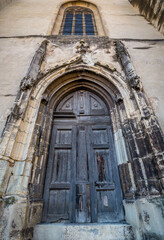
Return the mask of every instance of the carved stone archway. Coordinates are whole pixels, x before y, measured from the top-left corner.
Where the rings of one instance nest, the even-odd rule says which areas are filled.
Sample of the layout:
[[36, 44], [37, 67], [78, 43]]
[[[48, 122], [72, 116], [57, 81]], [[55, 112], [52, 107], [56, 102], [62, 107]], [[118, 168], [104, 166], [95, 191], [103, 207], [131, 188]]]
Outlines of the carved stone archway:
[[[1, 187], [1, 193], [4, 197], [4, 202], [2, 206], [2, 212], [3, 216], [2, 221], [7, 223], [10, 229], [6, 234], [9, 236], [15, 235], [17, 239], [32, 229], [35, 225], [41, 221], [43, 206], [43, 190], [45, 175], [53, 117], [54, 108], [61, 101], [61, 94], [63, 97], [79, 88], [83, 88], [102, 96], [104, 101], [109, 108], [113, 125], [114, 142], [116, 151], [117, 159], [124, 199], [125, 212], [129, 210], [129, 201], [133, 206], [133, 211], [135, 208], [137, 218], [141, 206], [136, 206], [137, 199], [147, 196], [152, 197], [162, 195], [163, 174], [163, 170], [161, 162], [163, 148], [162, 141], [162, 136], [158, 122], [145, 95], [139, 82], [139, 79], [135, 73], [127, 53], [122, 44], [117, 41], [117, 53], [125, 72], [125, 78], [114, 67], [109, 64], [104, 65], [100, 61], [90, 65], [84, 61], [83, 56], [78, 56], [65, 63], [58, 65], [44, 73], [38, 73], [39, 69], [38, 64], [36, 69], [35, 63], [40, 61], [38, 55], [42, 60], [46, 46], [46, 42], [43, 42], [41, 46], [37, 52], [32, 65], [26, 77], [22, 82], [20, 91], [17, 97], [17, 101], [13, 110], [8, 119], [1, 143], [1, 164], [3, 164], [3, 173], [1, 177], [2, 182]], [[77, 50], [82, 54], [86, 53], [87, 46], [82, 40]], [[20, 228], [15, 232], [14, 227], [15, 223]], [[11, 217], [7, 219], [9, 208]], [[133, 220], [126, 218], [127, 222], [131, 223]]]

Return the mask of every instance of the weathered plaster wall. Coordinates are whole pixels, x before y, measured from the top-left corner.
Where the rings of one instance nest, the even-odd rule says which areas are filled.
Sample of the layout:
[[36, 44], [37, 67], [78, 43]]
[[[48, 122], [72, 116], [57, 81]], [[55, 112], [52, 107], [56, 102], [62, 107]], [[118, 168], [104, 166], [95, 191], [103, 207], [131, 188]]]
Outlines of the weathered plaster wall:
[[128, 1], [132, 3], [133, 7], [134, 6], [138, 9], [140, 13], [146, 17], [146, 19], [148, 19], [163, 35], [164, 33], [164, 1], [162, 0], [144, 0], [146, 1], [140, 0], [130, 0]]
[[21, 79], [24, 77], [28, 69], [34, 54], [40, 44], [40, 42], [43, 40], [39, 38], [27, 38], [19, 39], [11, 38], [9, 39], [0, 39], [0, 53], [1, 51], [0, 66], [1, 75], [0, 78], [0, 100], [1, 104], [0, 111], [0, 132], [2, 132], [4, 125], [9, 114], [14, 104], [17, 92], [18, 91]]

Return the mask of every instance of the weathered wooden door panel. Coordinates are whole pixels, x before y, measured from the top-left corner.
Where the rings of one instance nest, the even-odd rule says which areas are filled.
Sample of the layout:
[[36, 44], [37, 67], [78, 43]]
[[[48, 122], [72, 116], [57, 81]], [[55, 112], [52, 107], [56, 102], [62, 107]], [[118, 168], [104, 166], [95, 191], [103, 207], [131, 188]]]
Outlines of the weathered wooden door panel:
[[[123, 219], [123, 215], [121, 218], [118, 214], [118, 203], [121, 199], [120, 195], [117, 196], [115, 189], [120, 187], [115, 180], [116, 175], [112, 172], [118, 170], [115, 167], [116, 163], [114, 160], [113, 146], [112, 143], [113, 140], [110, 133], [112, 131], [110, 126], [103, 125], [99, 125], [89, 126], [90, 132], [88, 138], [90, 142], [89, 147], [90, 157], [89, 161], [93, 161], [92, 166], [94, 170], [93, 172], [94, 188], [93, 192], [94, 196], [93, 203], [95, 211], [94, 216], [95, 214], [98, 222], [116, 222]], [[91, 200], [92, 202], [92, 197]]]
[[97, 191], [97, 214], [98, 222], [109, 222], [118, 221], [118, 219], [116, 217], [116, 200], [114, 192], [108, 189], [107, 191]]
[[44, 197], [45, 201], [44, 214], [43, 220], [49, 222], [53, 222], [61, 220], [66, 220], [71, 221], [72, 215], [72, 205], [69, 203], [72, 202], [72, 192], [71, 194], [73, 184], [72, 183], [73, 176], [72, 175], [72, 169], [74, 158], [75, 160], [73, 146], [75, 137], [72, 135], [75, 135], [75, 128], [66, 126], [59, 126], [54, 124], [53, 128], [51, 144], [49, 156], [49, 160], [47, 170], [47, 175], [46, 179]]
[[48, 205], [49, 205], [48, 209], [48, 213], [47, 217], [49, 222], [53, 221], [64, 220], [69, 220], [70, 216], [68, 215], [70, 214], [69, 212], [70, 194], [70, 190], [65, 190], [61, 187], [57, 189], [54, 189], [56, 188], [50, 190], [49, 195], [49, 201]]
[[97, 96], [87, 91], [81, 90], [71, 94], [63, 99], [56, 109], [56, 117], [54, 123], [51, 141], [44, 195], [45, 202], [44, 207], [43, 221], [51, 222], [62, 221], [76, 222], [80, 223], [97, 222], [117, 222], [123, 220], [122, 202], [122, 198], [117, 167], [115, 157], [112, 132], [108, 110], [104, 102]]

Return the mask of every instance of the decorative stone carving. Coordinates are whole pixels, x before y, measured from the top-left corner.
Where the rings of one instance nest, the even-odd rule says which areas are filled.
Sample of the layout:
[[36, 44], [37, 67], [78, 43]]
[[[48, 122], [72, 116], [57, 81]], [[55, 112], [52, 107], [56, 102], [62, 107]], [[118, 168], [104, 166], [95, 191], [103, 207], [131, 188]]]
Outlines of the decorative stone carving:
[[84, 63], [83, 58], [82, 60], [82, 56], [78, 56], [74, 58], [73, 58], [66, 62], [64, 62], [60, 64], [55, 65], [53, 68], [49, 68], [45, 70], [47, 71], [42, 72], [44, 71], [39, 71], [38, 74], [37, 78], [38, 80], [42, 78], [48, 74], [52, 73], [51, 72], [59, 70], [61, 68], [65, 68], [63, 67], [70, 68], [71, 65], [77, 64]]
[[20, 107], [20, 105], [19, 107], [16, 103], [12, 110], [10, 116], [10, 118], [13, 118], [17, 120], [20, 118], [21, 118], [21, 117], [23, 113], [23, 112]]
[[32, 79], [28, 76], [24, 77], [21, 83], [21, 90], [24, 90], [22, 91], [29, 89], [34, 85], [35, 81], [36, 80]]
[[76, 53], [81, 53], [79, 54], [83, 55], [88, 52], [92, 52], [90, 50], [90, 46], [88, 44], [85, 40], [80, 40], [82, 41], [78, 42], [77, 46], [76, 44], [76, 49], [77, 49]]
[[116, 70], [116, 68], [111, 64], [104, 64], [100, 62], [96, 62], [95, 65], [95, 66], [99, 66], [104, 68], [112, 72], [115, 72]]
[[121, 41], [116, 41], [116, 47], [117, 57], [118, 57], [120, 61], [126, 76], [127, 80], [129, 84], [132, 88], [139, 89], [140, 87], [140, 78], [135, 72], [134, 68], [132, 64], [128, 53], [125, 47]]
[[149, 107], [148, 106], [144, 106], [146, 107], [142, 107], [144, 108], [142, 109], [144, 114], [144, 117], [142, 118], [149, 119], [151, 115], [151, 111]]
[[121, 95], [122, 94], [117, 94], [116, 96], [116, 100], [115, 98], [117, 104], [119, 104], [123, 103], [123, 99]]
[[41, 44], [37, 51], [36, 52], [33, 58], [27, 73], [25, 77], [22, 79], [21, 84], [21, 90], [23, 90], [23, 91], [31, 88], [35, 83], [37, 79], [39, 71], [41, 64], [46, 52], [47, 40], [44, 40]]

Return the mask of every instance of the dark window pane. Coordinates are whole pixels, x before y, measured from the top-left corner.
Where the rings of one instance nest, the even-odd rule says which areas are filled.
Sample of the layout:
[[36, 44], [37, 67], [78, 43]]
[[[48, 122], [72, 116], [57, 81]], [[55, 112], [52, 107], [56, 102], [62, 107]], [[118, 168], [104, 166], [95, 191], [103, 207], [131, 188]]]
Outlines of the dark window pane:
[[[68, 10], [66, 14], [64, 23], [63, 24], [63, 29], [62, 34], [65, 35], [85, 35], [95, 35], [95, 31], [93, 21], [93, 14], [87, 11], [85, 10], [87, 9], [79, 9], [73, 8]], [[83, 33], [83, 28], [86, 31], [84, 32]]]
[[85, 14], [85, 21], [86, 31], [86, 35], [94, 35], [95, 34], [94, 31], [93, 23], [91, 14]]
[[73, 34], [78, 35], [83, 35], [83, 23], [82, 14], [76, 14], [75, 17], [75, 33]]
[[63, 31], [63, 35], [71, 35], [72, 33], [72, 26], [73, 18], [73, 14], [71, 14], [67, 13], [65, 20]]

